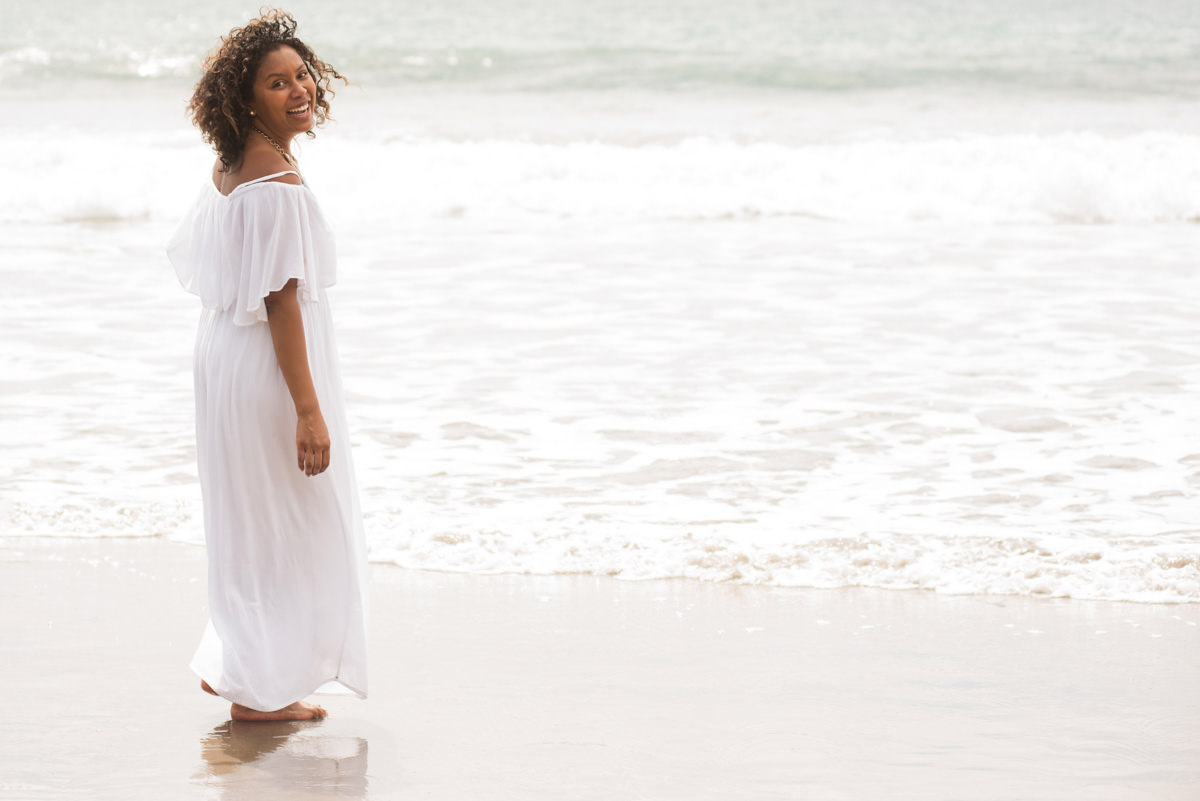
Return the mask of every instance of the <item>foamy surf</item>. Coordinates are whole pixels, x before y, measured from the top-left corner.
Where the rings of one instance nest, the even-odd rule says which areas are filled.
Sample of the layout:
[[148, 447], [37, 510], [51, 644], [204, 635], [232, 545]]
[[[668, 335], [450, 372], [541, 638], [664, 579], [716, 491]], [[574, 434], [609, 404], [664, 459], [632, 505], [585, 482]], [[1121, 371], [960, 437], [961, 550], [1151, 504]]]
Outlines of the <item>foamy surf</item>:
[[[433, 218], [398, 230], [363, 226], [341, 240], [342, 279], [333, 292], [371, 559], [413, 567], [474, 572], [595, 573], [630, 579], [674, 576], [778, 586], [860, 586], [1164, 602], [1200, 602], [1200, 537], [1193, 520], [1199, 456], [1184, 433], [1200, 426], [1191, 392], [1200, 355], [1194, 324], [1192, 226], [865, 226], [773, 219], [596, 226], [590, 221], [476, 227], [468, 218]], [[58, 244], [34, 270], [10, 267], [6, 330], [13, 369], [3, 391], [5, 474], [0, 503], [5, 533], [65, 536], [162, 536], [199, 543], [201, 529], [192, 444], [189, 356], [196, 310], [160, 260], [168, 225], [57, 226]]]
[[[708, 221], [787, 217], [845, 223], [1113, 224], [1189, 224], [1200, 221], [1200, 136], [1148, 131], [1128, 137], [1072, 132], [1046, 136], [971, 136], [917, 141], [873, 140], [848, 143], [797, 145], [690, 137], [677, 142], [636, 145], [582, 141], [561, 144], [502, 140], [346, 139], [312, 144], [308, 163], [332, 215], [365, 224], [445, 217], [467, 217], [485, 222], [530, 219], [593, 220], [600, 224], [633, 220]], [[28, 137], [6, 134], [0, 140], [6, 151], [32, 153], [6, 170], [8, 190], [0, 200], [0, 221], [28, 223], [164, 221], [174, 219], [196, 190], [209, 154], [186, 134], [124, 137], [76, 134]], [[136, 159], [146, 168], [131, 175], [125, 165]]]

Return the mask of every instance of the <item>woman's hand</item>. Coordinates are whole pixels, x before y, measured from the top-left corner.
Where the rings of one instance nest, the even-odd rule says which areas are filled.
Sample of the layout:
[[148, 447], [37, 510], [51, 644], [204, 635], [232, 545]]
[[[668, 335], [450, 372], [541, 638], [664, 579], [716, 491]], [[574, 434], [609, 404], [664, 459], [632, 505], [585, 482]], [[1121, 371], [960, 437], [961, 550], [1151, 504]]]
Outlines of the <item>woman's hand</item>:
[[331, 446], [329, 434], [322, 414], [319, 410], [298, 415], [296, 439], [298, 468], [309, 476], [315, 476], [325, 471], [330, 464]]

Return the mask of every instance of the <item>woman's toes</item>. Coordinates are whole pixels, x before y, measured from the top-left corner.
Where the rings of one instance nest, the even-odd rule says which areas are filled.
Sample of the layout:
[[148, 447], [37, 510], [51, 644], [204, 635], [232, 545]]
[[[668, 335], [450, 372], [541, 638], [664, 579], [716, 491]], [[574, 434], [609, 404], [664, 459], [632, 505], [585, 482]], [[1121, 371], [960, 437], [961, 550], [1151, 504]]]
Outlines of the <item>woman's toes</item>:
[[316, 720], [324, 719], [327, 715], [327, 711], [322, 707], [315, 705], [303, 703], [299, 706], [306, 714], [307, 719]]

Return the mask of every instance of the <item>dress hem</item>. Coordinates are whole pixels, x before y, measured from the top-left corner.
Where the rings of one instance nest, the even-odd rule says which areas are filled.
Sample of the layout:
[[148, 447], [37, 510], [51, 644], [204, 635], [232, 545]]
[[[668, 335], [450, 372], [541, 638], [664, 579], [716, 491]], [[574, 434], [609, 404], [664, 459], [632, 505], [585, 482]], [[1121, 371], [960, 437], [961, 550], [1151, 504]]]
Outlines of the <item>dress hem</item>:
[[[269, 712], [284, 708], [290, 704], [313, 695], [351, 695], [361, 700], [365, 700], [368, 696], [366, 692], [353, 686], [340, 677], [335, 676], [324, 679], [317, 683], [314, 689], [302, 695], [294, 701], [286, 703], [271, 709], [264, 709], [254, 704], [244, 702], [225, 694], [219, 686], [219, 682], [205, 675], [196, 665], [192, 664], [190, 668], [194, 674], [203, 680], [223, 699], [260, 712]], [[332, 691], [319, 692], [320, 688], [331, 683], [336, 683], [350, 692], [346, 693]]]

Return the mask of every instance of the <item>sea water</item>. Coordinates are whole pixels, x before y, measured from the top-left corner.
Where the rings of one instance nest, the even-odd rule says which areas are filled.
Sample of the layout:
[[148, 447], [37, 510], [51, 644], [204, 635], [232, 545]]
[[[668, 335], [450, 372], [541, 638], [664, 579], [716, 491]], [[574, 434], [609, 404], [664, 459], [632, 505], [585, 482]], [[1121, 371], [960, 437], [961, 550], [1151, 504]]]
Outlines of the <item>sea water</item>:
[[[764, 0], [758, 2], [355, 2], [291, 4], [304, 39], [353, 81], [332, 99], [337, 122], [298, 146], [302, 167], [338, 234], [340, 282], [332, 293], [371, 559], [405, 566], [475, 572], [593, 572], [625, 578], [672, 576], [790, 586], [866, 586], [1167, 602], [1200, 601], [1200, 413], [1195, 394], [1200, 365], [1200, 5], [1174, 0], [1141, 3]], [[193, 443], [190, 356], [199, 305], [176, 282], [162, 247], [207, 176], [213, 157], [182, 112], [202, 58], [221, 34], [256, 13], [254, 5], [3, 0], [0, 4], [0, 338], [0, 532], [6, 535], [203, 537]]]

